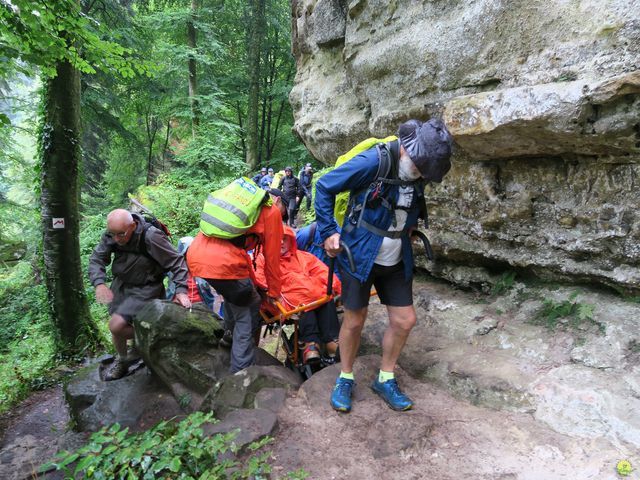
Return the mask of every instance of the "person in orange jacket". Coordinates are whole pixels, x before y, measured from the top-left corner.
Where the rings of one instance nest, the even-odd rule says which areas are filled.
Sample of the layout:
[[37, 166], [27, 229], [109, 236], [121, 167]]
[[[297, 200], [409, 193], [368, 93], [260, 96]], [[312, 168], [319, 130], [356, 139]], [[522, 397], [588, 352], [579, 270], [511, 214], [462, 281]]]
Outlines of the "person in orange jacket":
[[231, 362], [230, 371], [234, 373], [255, 364], [255, 347], [253, 336], [260, 324], [259, 309], [261, 297], [255, 287], [256, 281], [250, 258], [247, 252], [254, 249], [261, 252], [266, 260], [265, 271], [264, 294], [270, 303], [279, 300], [281, 295], [281, 282], [280, 251], [283, 234], [282, 216], [286, 209], [282, 201], [282, 194], [277, 189], [270, 190], [272, 204], [263, 204], [257, 222], [242, 236], [231, 240], [209, 237], [199, 232], [187, 251], [187, 264], [192, 275], [203, 278], [225, 299], [223, 309], [226, 328], [232, 330]]
[[[282, 243], [280, 264], [282, 273], [282, 287], [281, 294], [283, 306], [288, 310], [304, 304], [308, 304], [326, 295], [328, 278], [328, 266], [312, 254], [304, 251], [298, 250], [296, 242], [295, 232], [289, 227], [285, 225]], [[301, 317], [299, 323], [299, 334], [302, 345], [304, 363], [314, 363], [320, 361], [320, 344], [324, 344], [327, 357], [336, 357], [338, 345], [337, 340], [340, 326], [337, 317], [335, 302], [332, 300], [326, 304], [304, 313]], [[265, 257], [259, 253], [256, 258], [256, 276], [258, 285], [262, 285], [266, 282]], [[336, 296], [341, 294], [341, 284], [339, 279], [334, 276], [333, 283], [333, 291]], [[264, 302], [261, 307], [272, 314], [279, 313], [274, 305]]]

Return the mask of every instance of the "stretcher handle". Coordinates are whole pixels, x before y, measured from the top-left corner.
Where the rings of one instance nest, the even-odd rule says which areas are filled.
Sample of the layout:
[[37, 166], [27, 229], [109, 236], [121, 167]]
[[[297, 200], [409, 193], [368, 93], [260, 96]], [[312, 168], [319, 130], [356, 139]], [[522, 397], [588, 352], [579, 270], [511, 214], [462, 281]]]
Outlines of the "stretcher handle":
[[411, 234], [412, 237], [416, 237], [420, 239], [424, 247], [426, 256], [430, 261], [434, 261], [434, 256], [432, 248], [426, 234], [419, 230], [414, 230]]
[[275, 304], [280, 313], [271, 317], [264, 310], [260, 310], [260, 314], [267, 325], [268, 325], [276, 321], [284, 322], [292, 316], [296, 314], [316, 308], [332, 300], [332, 296], [325, 295], [314, 301], [307, 304], [300, 305], [288, 311], [282, 303], [276, 301]]
[[[327, 295], [332, 295], [333, 291], [333, 279], [335, 268], [335, 263], [336, 257], [330, 257], [329, 264], [328, 278], [327, 289]], [[355, 272], [355, 263], [353, 257], [349, 248], [343, 241], [340, 241], [340, 246], [343, 252], [346, 254], [349, 265], [351, 272]]]

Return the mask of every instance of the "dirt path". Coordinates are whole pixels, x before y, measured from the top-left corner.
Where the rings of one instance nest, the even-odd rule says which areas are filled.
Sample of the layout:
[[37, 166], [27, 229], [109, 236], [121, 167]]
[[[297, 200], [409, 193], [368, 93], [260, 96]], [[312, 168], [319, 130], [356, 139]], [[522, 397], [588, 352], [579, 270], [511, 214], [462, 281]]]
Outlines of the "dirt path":
[[1, 422], [0, 443], [0, 480], [9, 480], [31, 478], [35, 473], [38, 467], [48, 460], [58, 451], [64, 448], [74, 448], [82, 444], [89, 435], [70, 432], [68, 428], [70, 419], [67, 406], [64, 400], [61, 385], [33, 394], [3, 417]]
[[301, 468], [307, 471], [312, 479], [380, 479], [414, 479], [459, 480], [464, 478], [494, 480], [498, 479], [539, 480], [566, 479], [577, 480], [617, 478], [614, 466], [624, 452], [603, 439], [595, 441], [562, 435], [536, 422], [530, 414], [505, 412], [476, 407], [464, 401], [457, 400], [443, 390], [401, 374], [398, 379], [416, 403], [415, 410], [399, 413], [391, 411], [369, 388], [379, 362], [379, 356], [359, 357], [355, 370], [357, 383], [353, 411], [346, 415], [330, 410], [328, 399], [337, 370], [327, 368], [305, 383], [297, 395], [289, 399], [279, 418], [280, 424], [274, 448], [275, 472], [279, 474]]

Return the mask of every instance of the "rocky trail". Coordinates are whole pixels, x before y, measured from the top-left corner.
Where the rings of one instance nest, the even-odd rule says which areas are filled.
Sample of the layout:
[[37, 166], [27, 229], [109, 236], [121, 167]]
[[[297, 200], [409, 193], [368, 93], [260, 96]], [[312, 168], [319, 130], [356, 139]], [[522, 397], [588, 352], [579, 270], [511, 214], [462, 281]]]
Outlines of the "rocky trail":
[[[415, 295], [419, 321], [402, 355], [398, 375], [400, 384], [416, 402], [415, 410], [399, 413], [391, 411], [369, 388], [379, 362], [378, 346], [386, 318], [384, 307], [372, 304], [355, 373], [357, 382], [353, 412], [347, 415], [332, 411], [327, 402], [338, 367], [322, 369], [300, 387], [281, 395], [256, 395], [253, 407], [273, 410], [238, 410], [229, 414], [225, 422], [244, 422], [248, 429], [260, 418], [275, 439], [271, 446], [275, 479], [286, 473], [301, 468], [313, 479], [461, 479], [620, 479], [615, 467], [618, 460], [627, 459], [636, 467], [640, 465], [640, 306], [607, 293], [574, 287], [530, 287], [516, 283], [502, 295], [488, 296], [457, 290], [444, 283], [429, 281], [416, 284]], [[46, 394], [37, 394], [15, 411], [20, 415], [10, 420], [0, 445], [0, 479], [28, 479], [36, 460], [44, 460], [58, 447], [83, 440], [83, 435], [65, 431], [67, 416], [61, 388]], [[130, 378], [151, 386], [152, 409], [142, 410], [128, 421], [153, 422], [152, 414], [176, 414], [175, 406], [150, 375], [140, 372]], [[553, 311], [561, 308], [574, 313], [550, 321]], [[240, 375], [235, 383], [248, 383], [250, 376]], [[640, 479], [636, 469], [627, 478]], [[56, 412], [56, 418], [47, 417], [47, 412]], [[552, 330], [535, 322], [553, 325]], [[265, 403], [266, 396], [279, 398]]]

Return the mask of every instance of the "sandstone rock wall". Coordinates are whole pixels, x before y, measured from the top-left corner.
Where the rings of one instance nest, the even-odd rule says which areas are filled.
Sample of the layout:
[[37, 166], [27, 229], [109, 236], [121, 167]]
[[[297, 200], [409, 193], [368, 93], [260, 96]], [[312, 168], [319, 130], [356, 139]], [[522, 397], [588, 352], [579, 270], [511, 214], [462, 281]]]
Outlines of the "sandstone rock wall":
[[290, 98], [295, 112], [295, 130], [315, 157], [328, 164], [362, 138], [387, 135], [408, 118], [444, 117], [458, 144], [452, 171], [441, 185], [428, 188], [432, 218], [431, 238], [440, 261], [426, 266], [435, 273], [454, 279], [458, 268], [523, 268], [541, 275], [599, 282], [628, 290], [640, 286], [640, 220], [636, 214], [640, 201], [637, 187], [640, 158], [640, 0], [578, 1], [454, 1], [298, 0], [293, 2], [293, 49], [299, 68]]

